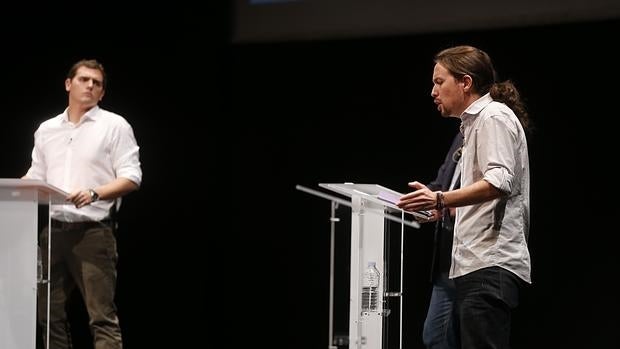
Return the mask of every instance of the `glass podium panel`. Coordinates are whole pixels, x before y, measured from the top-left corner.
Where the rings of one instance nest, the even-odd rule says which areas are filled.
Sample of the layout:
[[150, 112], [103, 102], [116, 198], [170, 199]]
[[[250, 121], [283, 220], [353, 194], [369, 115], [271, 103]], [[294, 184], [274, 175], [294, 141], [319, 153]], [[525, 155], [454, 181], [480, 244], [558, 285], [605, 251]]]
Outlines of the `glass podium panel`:
[[[403, 233], [406, 226], [420, 228], [412, 214], [403, 211], [395, 205], [402, 194], [377, 184], [331, 183], [322, 183], [318, 186], [344, 196], [345, 198], [330, 195], [298, 186], [300, 190], [331, 200], [332, 208], [331, 227], [330, 282], [330, 348], [348, 345], [348, 349], [383, 349], [402, 348], [402, 301]], [[348, 269], [348, 285], [343, 285], [343, 263]], [[348, 321], [348, 332], [344, 328], [343, 321]], [[348, 294], [342, 292], [348, 289]], [[341, 206], [348, 206], [346, 210]], [[348, 263], [344, 260], [348, 257]], [[348, 313], [348, 317], [342, 313]]]
[[47, 284], [42, 281], [43, 272], [38, 266], [38, 257], [39, 253], [38, 238], [41, 217], [49, 221], [49, 205], [54, 204], [65, 204], [66, 193], [42, 181], [8, 178], [0, 178], [0, 348], [32, 349], [36, 347], [37, 328], [36, 319], [37, 290]]

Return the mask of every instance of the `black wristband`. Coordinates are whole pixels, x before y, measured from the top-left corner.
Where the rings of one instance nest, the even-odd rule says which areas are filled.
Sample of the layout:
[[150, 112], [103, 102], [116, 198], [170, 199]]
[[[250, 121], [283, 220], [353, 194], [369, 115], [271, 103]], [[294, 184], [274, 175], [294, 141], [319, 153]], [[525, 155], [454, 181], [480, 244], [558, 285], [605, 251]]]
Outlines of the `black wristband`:
[[445, 207], [444, 196], [443, 192], [441, 191], [437, 191], [436, 194], [436, 208], [437, 210], [441, 210]]

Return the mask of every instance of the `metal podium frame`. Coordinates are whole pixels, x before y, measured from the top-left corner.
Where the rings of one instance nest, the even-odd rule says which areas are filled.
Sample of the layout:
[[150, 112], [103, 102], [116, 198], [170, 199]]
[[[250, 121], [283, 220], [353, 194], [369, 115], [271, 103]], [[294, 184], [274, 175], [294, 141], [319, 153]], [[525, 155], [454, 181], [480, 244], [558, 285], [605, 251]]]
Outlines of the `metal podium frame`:
[[[38, 209], [40, 205], [48, 205], [47, 225], [51, 224], [51, 217], [49, 213], [52, 204], [66, 204], [65, 198], [69, 194], [40, 180], [27, 179], [0, 178], [0, 348], [7, 349], [34, 349], [36, 345], [36, 312], [37, 290], [40, 285], [46, 284], [48, 304], [49, 305], [50, 287], [49, 282], [38, 283], [37, 276], [38, 226]], [[46, 330], [46, 338], [49, 338], [49, 306]], [[48, 269], [45, 275], [50, 275], [50, 253], [47, 253], [48, 259]], [[49, 252], [51, 245], [51, 237], [47, 247]]]
[[[347, 200], [323, 192], [297, 185], [296, 189], [331, 201], [330, 280], [329, 319], [329, 349], [335, 349], [333, 332], [334, 284], [335, 224], [338, 220], [334, 213], [338, 204], [351, 207], [351, 238], [349, 324], [349, 349], [382, 349], [384, 341], [384, 317], [389, 315], [389, 309], [383, 309], [388, 297], [396, 297], [400, 299], [399, 306], [399, 348], [402, 348], [403, 270], [403, 256], [404, 228], [407, 226], [418, 229], [420, 226], [415, 219], [408, 220], [404, 217], [414, 216], [418, 214], [407, 212], [397, 207], [394, 203], [381, 199], [387, 197], [400, 197], [402, 194], [385, 187], [375, 184], [335, 183], [319, 183], [320, 187], [345, 196]], [[399, 289], [390, 291], [384, 283], [385, 267], [384, 262], [389, 256], [385, 256], [385, 235], [384, 228], [386, 219], [400, 224], [400, 248]], [[377, 310], [372, 312], [362, 311], [361, 297], [362, 289], [362, 274], [368, 262], [374, 262], [381, 275], [378, 289]]]

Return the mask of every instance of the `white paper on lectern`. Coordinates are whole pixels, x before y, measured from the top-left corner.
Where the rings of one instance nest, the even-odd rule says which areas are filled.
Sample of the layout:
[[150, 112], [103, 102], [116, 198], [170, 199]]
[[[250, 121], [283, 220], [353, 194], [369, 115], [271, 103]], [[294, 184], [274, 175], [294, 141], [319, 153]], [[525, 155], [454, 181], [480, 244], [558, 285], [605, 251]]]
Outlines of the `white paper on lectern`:
[[[377, 196], [378, 199], [391, 203], [395, 205], [400, 201], [400, 199], [404, 194], [397, 192], [388, 189], [387, 191], [383, 190], [378, 193]], [[422, 210], [420, 211], [408, 212], [416, 217], [426, 220], [430, 219], [433, 215], [432, 211]]]
[[[341, 183], [321, 183], [320, 186], [337, 192], [346, 196], [350, 196], [350, 191], [352, 191], [364, 198], [383, 205], [396, 211], [403, 211], [400, 207], [396, 206], [400, 199], [404, 194], [376, 184]], [[418, 211], [412, 212], [408, 211], [404, 211], [422, 221], [427, 221], [434, 215], [429, 211]]]

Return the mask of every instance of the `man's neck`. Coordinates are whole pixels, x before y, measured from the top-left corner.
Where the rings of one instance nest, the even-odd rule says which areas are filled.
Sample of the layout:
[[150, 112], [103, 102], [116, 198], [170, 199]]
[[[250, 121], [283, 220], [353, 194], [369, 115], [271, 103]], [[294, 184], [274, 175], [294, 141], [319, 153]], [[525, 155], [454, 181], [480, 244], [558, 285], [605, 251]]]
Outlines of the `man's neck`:
[[68, 118], [71, 123], [76, 124], [80, 121], [84, 114], [94, 107], [95, 106], [73, 105], [69, 105], [68, 110], [67, 108]]

